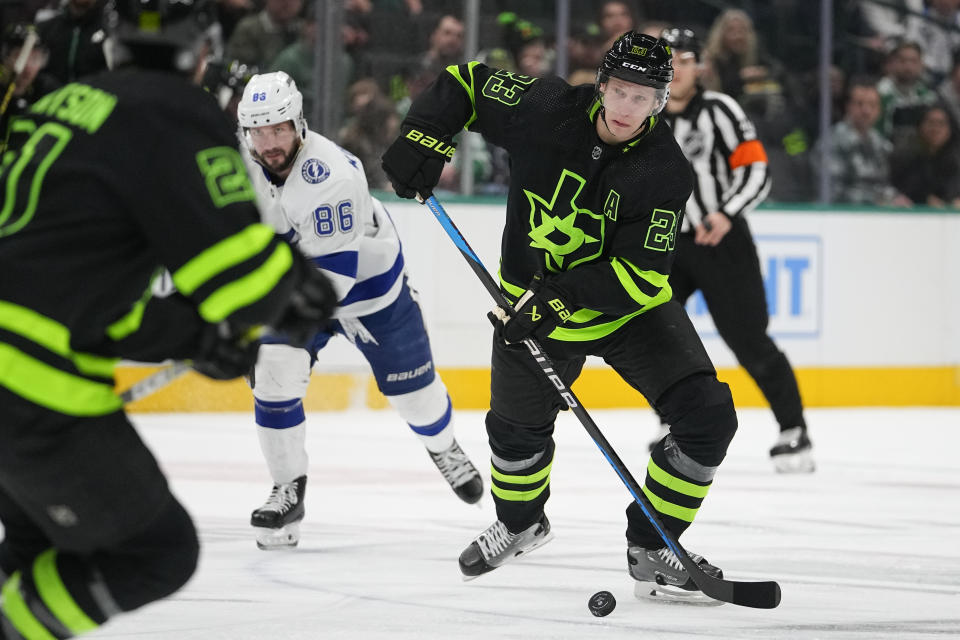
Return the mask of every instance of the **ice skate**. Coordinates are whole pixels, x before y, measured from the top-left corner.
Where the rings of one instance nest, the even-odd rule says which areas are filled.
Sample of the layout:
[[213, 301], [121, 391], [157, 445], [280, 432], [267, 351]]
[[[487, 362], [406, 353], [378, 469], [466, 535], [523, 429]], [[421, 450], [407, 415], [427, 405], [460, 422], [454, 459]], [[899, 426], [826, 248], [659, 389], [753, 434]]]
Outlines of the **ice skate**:
[[455, 440], [450, 447], [442, 452], [436, 453], [428, 451], [433, 461], [453, 490], [460, 499], [469, 504], [475, 504], [480, 500], [483, 494], [483, 482], [477, 470]]
[[300, 524], [305, 512], [303, 502], [307, 478], [304, 474], [290, 483], [275, 484], [265, 504], [251, 513], [251, 521], [256, 533], [257, 546], [264, 550], [291, 548], [298, 545], [300, 533]]
[[493, 570], [502, 565], [543, 545], [553, 538], [547, 517], [543, 515], [540, 520], [521, 532], [515, 534], [510, 532], [504, 523], [498, 520], [476, 538], [460, 555], [459, 564], [464, 580], [469, 580]]
[[812, 444], [807, 435], [806, 429], [802, 427], [795, 427], [781, 432], [775, 444], [770, 450], [770, 456], [778, 473], [809, 473], [815, 471], [815, 466], [812, 456]]
[[[669, 548], [647, 549], [634, 545], [629, 545], [627, 553], [629, 574], [635, 579], [634, 593], [637, 598], [672, 603], [682, 603], [702, 605], [719, 605], [723, 603], [706, 595], [698, 588], [682, 565], [679, 559]], [[722, 578], [722, 570], [708, 563], [701, 555], [688, 552], [689, 557], [695, 562], [710, 576]]]
[[652, 452], [653, 450], [660, 441], [670, 433], [670, 428], [668, 424], [660, 423], [658, 431], [655, 437], [649, 442], [648, 447], [648, 451]]

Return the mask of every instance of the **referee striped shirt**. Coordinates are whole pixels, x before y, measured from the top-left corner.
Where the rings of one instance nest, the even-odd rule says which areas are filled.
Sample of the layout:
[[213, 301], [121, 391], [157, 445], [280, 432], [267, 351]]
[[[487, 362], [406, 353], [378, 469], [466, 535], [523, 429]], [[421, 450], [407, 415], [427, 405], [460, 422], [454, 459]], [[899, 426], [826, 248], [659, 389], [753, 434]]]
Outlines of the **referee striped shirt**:
[[690, 232], [709, 213], [719, 211], [731, 217], [744, 214], [753, 209], [766, 198], [771, 186], [765, 150], [757, 138], [755, 128], [737, 102], [727, 94], [711, 91], [699, 91], [681, 114], [663, 112], [664, 117], [673, 129], [674, 135], [695, 173], [694, 189], [687, 203], [682, 230]]

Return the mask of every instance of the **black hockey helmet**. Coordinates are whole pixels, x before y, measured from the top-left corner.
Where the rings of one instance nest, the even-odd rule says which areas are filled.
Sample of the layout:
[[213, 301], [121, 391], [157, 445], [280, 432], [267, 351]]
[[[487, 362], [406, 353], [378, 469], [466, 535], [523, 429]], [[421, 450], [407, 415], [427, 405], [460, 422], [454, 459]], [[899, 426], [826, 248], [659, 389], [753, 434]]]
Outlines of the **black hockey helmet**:
[[189, 73], [195, 68], [198, 56], [205, 44], [209, 44], [215, 54], [220, 52], [220, 29], [215, 10], [215, 0], [113, 0], [107, 7], [107, 26], [110, 34], [108, 60], [113, 67], [126, 63], [153, 68], [165, 68]]
[[660, 39], [644, 34], [630, 31], [625, 33], [616, 40], [613, 45], [605, 54], [598, 70], [597, 83], [604, 83], [611, 77], [615, 77], [638, 84], [664, 90], [673, 79], [672, 54], [668, 43]]
[[689, 29], [674, 28], [664, 29], [661, 35], [661, 39], [667, 42], [672, 50], [687, 51], [695, 54], [696, 59], [699, 63], [702, 47], [700, 41], [694, 32]]

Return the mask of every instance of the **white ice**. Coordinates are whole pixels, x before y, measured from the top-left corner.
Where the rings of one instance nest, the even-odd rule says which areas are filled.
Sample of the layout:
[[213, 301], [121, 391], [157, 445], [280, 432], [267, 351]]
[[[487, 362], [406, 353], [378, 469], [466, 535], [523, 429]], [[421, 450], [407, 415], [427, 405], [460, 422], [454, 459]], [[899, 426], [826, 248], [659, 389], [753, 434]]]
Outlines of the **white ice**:
[[[523, 559], [470, 582], [461, 582], [457, 566], [458, 553], [496, 517], [488, 494], [479, 509], [457, 501], [407, 427], [390, 411], [319, 413], [307, 417], [311, 466], [301, 544], [293, 551], [258, 551], [248, 521], [250, 511], [265, 499], [270, 485], [249, 414], [138, 415], [133, 418], [169, 475], [174, 490], [196, 520], [202, 541], [201, 564], [191, 583], [172, 597], [109, 623], [94, 637], [142, 639], [357, 639], [658, 638], [915, 638], [960, 636], [960, 409], [818, 409], [807, 411], [818, 467], [812, 476], [775, 475], [766, 454], [776, 432], [769, 410], [741, 410], [740, 429], [699, 516], [681, 542], [723, 568], [729, 579], [778, 579], [784, 592], [781, 606], [775, 610], [667, 605], [634, 599], [625, 561], [624, 513], [630, 495], [574, 417], [564, 413], [558, 422], [551, 497], [547, 509], [557, 538]], [[641, 483], [645, 472], [647, 439], [656, 431], [653, 418], [647, 411], [593, 411], [593, 417]], [[482, 412], [456, 413], [458, 438], [489, 481], [489, 467]], [[609, 589], [617, 598], [617, 608], [606, 618], [593, 618], [586, 605], [591, 593]]]

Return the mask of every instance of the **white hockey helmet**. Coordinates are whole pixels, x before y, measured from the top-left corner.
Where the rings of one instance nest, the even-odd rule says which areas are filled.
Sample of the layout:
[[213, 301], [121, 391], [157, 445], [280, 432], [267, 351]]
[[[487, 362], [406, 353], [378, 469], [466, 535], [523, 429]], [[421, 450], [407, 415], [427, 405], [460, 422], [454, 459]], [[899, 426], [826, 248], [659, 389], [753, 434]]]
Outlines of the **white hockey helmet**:
[[[237, 108], [238, 123], [243, 133], [252, 128], [292, 121], [302, 140], [306, 138], [307, 126], [303, 111], [303, 97], [292, 78], [282, 71], [253, 75], [246, 86]], [[249, 146], [250, 142], [248, 136], [244, 135]]]

